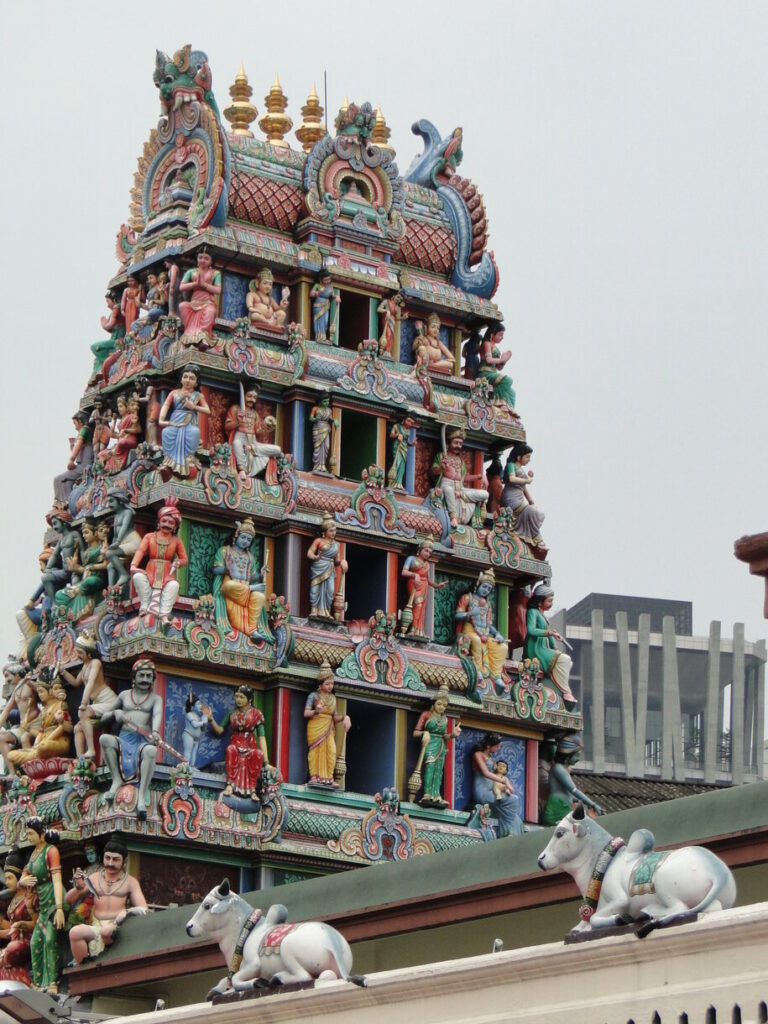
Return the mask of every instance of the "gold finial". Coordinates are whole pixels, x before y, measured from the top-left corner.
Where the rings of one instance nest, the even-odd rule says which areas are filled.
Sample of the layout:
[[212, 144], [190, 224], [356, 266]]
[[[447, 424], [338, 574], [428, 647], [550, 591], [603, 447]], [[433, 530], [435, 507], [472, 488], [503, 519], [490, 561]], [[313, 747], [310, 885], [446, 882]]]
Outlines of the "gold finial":
[[230, 123], [234, 134], [253, 138], [253, 133], [250, 129], [250, 124], [256, 119], [258, 112], [257, 107], [249, 101], [253, 91], [250, 86], [242, 63], [229, 91], [233, 101], [223, 112], [225, 117]]
[[388, 142], [391, 132], [387, 125], [382, 112], [381, 107], [377, 107], [374, 127], [371, 136], [371, 140], [377, 147], [390, 153], [394, 156], [395, 152], [394, 148]]
[[346, 113], [349, 107], [349, 101], [347, 96], [345, 96], [339, 112], [340, 113]]
[[266, 113], [259, 122], [259, 127], [267, 136], [267, 141], [274, 147], [287, 147], [288, 143], [284, 139], [284, 135], [289, 132], [293, 124], [292, 119], [284, 112], [287, 106], [288, 100], [283, 91], [276, 72], [274, 81], [265, 99]]
[[301, 144], [304, 151], [309, 153], [317, 142], [327, 134], [323, 122], [324, 110], [320, 103], [314, 83], [305, 104], [301, 109], [303, 121], [295, 133], [296, 137]]

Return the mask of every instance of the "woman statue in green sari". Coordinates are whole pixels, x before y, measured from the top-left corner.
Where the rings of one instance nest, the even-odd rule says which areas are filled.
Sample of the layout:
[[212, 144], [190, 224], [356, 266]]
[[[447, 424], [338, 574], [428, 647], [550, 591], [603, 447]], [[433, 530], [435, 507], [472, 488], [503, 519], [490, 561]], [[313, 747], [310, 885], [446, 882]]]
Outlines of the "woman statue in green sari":
[[[449, 738], [447, 734], [449, 722], [446, 713], [450, 694], [446, 687], [441, 687], [431, 709], [422, 713], [413, 732], [414, 737], [422, 740], [422, 750], [416, 772], [423, 766], [423, 794], [419, 802], [423, 806], [442, 808], [448, 807], [449, 803], [441, 795], [444, 766], [448, 748]], [[460, 724], [457, 720], [453, 732], [453, 736], [458, 736], [462, 730]]]
[[35, 988], [54, 994], [58, 991], [58, 984], [61, 972], [58, 931], [65, 927], [64, 901], [60, 856], [57, 847], [60, 835], [53, 830], [47, 830], [44, 822], [35, 816], [27, 823], [27, 838], [33, 845], [32, 853], [19, 881], [19, 886], [36, 891], [39, 907], [39, 915], [31, 937], [30, 946], [33, 984]]
[[477, 379], [485, 379], [492, 385], [495, 400], [507, 405], [510, 410], [514, 410], [516, 397], [511, 378], [503, 371], [512, 353], [507, 351], [502, 354], [501, 347], [505, 331], [503, 324], [489, 324], [485, 331], [480, 348], [480, 364], [477, 373]]

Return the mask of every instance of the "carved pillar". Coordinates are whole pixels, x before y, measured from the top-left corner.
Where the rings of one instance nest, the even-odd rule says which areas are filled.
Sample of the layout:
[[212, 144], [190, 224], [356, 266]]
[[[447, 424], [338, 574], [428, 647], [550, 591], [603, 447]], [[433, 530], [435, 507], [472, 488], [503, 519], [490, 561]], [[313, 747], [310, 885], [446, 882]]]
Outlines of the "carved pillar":
[[736, 623], [734, 627], [733, 640], [733, 672], [731, 714], [731, 761], [732, 779], [734, 784], [742, 784], [744, 780], [744, 733], [745, 681], [744, 623]]
[[604, 689], [605, 682], [604, 665], [604, 632], [603, 628], [604, 618], [602, 609], [593, 609], [591, 618], [592, 636], [592, 717], [593, 751], [592, 756], [594, 772], [603, 772], [605, 765], [605, 718]]
[[675, 624], [674, 616], [664, 616], [662, 640], [663, 650], [662, 709], [662, 778], [683, 780], [685, 776], [683, 753]]

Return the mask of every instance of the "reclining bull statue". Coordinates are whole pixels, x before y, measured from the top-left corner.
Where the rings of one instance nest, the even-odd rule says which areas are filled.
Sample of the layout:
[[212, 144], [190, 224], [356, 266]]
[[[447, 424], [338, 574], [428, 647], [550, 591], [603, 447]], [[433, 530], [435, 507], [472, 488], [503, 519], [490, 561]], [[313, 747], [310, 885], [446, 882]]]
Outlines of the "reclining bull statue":
[[685, 916], [731, 908], [736, 896], [735, 882], [729, 869], [721, 859], [705, 848], [693, 846], [667, 851], [654, 851], [654, 836], [646, 828], [635, 831], [626, 844], [620, 837], [613, 837], [593, 819], [587, 816], [583, 804], [577, 804], [574, 810], [559, 822], [550, 841], [538, 858], [539, 867], [546, 871], [559, 868], [572, 876], [584, 899], [580, 909], [581, 922], [572, 929], [572, 934], [617, 925], [635, 923], [637, 934], [642, 937], [657, 927], [669, 924]]
[[259, 908], [255, 909], [230, 889], [228, 878], [210, 891], [187, 924], [186, 931], [192, 937], [209, 939], [217, 942], [229, 969], [228, 973], [208, 994], [209, 999], [232, 988], [237, 991], [247, 991], [260, 986], [343, 978], [364, 985], [364, 980], [351, 975], [352, 955], [348, 944], [341, 934], [329, 925], [319, 922], [286, 923], [287, 911], [283, 904], [272, 905], [264, 916]]

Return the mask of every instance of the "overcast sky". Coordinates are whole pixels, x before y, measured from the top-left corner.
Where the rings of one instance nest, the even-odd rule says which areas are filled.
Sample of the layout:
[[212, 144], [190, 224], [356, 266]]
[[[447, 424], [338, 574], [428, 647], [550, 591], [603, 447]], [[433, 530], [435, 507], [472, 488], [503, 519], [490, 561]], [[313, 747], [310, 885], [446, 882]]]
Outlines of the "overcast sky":
[[484, 193], [502, 283], [496, 298], [505, 315], [518, 407], [534, 449], [534, 500], [548, 513], [545, 526], [558, 604], [572, 604], [592, 590], [693, 600], [695, 631], [706, 633], [710, 619], [744, 622], [749, 641], [766, 635], [761, 585], [731, 553], [736, 536], [768, 529], [767, 335], [768, 9], [765, 3], [650, 2], [476, 3], [193, 3], [39, 3], [3, 4], [0, 21], [2, 65], [2, 404], [2, 654], [16, 646], [14, 613], [38, 583], [37, 562], [54, 474], [66, 468], [70, 420], [89, 373], [106, 283], [116, 270], [115, 233], [126, 215], [137, 158], [160, 112], [152, 75], [156, 47], [171, 53], [185, 42], [208, 53], [219, 107], [242, 60], [259, 108], [277, 70], [296, 126], [310, 86], [327, 72], [331, 118], [344, 97], [383, 106], [402, 172], [420, 147], [409, 125], [426, 116], [445, 134], [460, 124], [465, 131], [463, 173]]

